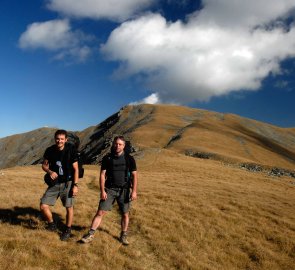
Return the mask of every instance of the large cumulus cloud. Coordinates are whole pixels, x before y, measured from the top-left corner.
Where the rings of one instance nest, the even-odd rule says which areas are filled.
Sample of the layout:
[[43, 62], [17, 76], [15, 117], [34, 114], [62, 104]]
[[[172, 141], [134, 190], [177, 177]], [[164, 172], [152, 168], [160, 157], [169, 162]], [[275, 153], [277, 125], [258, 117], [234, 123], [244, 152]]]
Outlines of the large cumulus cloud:
[[213, 96], [217, 96], [240, 90], [257, 90], [260, 86], [263, 79], [271, 73], [280, 72], [280, 62], [286, 58], [295, 56], [295, 24], [286, 24], [286, 19], [294, 15], [295, 4], [293, 0], [273, 0], [245, 1], [227, 0], [221, 1], [203, 0], [203, 9], [190, 15], [185, 23], [180, 21], [170, 22], [159, 14], [147, 14], [136, 19], [125, 22], [112, 32], [107, 42], [102, 46], [101, 50], [109, 60], [118, 61], [120, 65], [115, 74], [118, 77], [125, 77], [141, 75], [145, 76], [148, 87], [153, 90], [159, 101], [165, 102], [184, 103], [195, 100], [208, 100]]
[[[141, 101], [152, 103], [162, 102], [187, 103], [196, 100], [205, 101], [214, 96], [224, 95], [234, 91], [245, 90], [254, 91], [260, 88], [262, 81], [270, 74], [280, 73], [280, 65], [283, 60], [295, 56], [295, 4], [294, 0], [218, 0], [202, 0], [201, 9], [187, 15], [186, 20], [170, 22], [161, 13], [147, 13], [149, 8], [160, 3], [154, 0], [84, 0], [47, 0], [47, 8], [58, 12], [60, 16], [64, 18], [45, 22], [38, 22], [30, 24], [19, 40], [20, 47], [24, 49], [41, 48], [55, 52], [55, 59], [75, 58], [79, 61], [85, 61], [93, 49], [91, 42], [94, 38], [79, 31], [72, 29], [70, 20], [87, 18], [94, 19], [106, 19], [118, 22], [118, 27], [111, 32], [107, 41], [99, 47], [106, 60], [118, 62], [118, 68], [114, 73], [114, 77], [121, 78], [140, 77], [140, 81], [144, 81], [146, 89], [150, 89], [150, 95]], [[187, 0], [183, 0], [176, 3], [186, 4]], [[170, 5], [173, 1], [164, 0]]]

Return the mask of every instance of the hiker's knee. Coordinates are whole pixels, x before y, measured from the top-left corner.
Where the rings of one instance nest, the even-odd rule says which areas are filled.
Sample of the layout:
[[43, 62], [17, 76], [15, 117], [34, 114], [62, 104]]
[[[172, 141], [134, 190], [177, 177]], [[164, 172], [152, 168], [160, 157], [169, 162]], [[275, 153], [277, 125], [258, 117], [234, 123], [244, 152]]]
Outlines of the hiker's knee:
[[128, 219], [129, 217], [129, 212], [125, 212], [127, 213], [122, 213], [122, 218], [124, 219]]
[[107, 214], [107, 211], [102, 210], [98, 210], [96, 214], [97, 217], [101, 217]]
[[45, 211], [49, 209], [49, 205], [43, 204], [41, 202], [40, 206], [40, 210], [43, 211]]
[[73, 215], [74, 211], [73, 207], [66, 207], [66, 211], [67, 215]]

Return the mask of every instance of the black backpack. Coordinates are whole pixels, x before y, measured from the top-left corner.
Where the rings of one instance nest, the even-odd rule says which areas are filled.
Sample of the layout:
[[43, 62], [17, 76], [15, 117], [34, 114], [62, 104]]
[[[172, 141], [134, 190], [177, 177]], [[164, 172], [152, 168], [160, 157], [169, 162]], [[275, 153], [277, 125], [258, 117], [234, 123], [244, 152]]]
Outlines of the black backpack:
[[[68, 134], [68, 138], [67, 142], [68, 146], [73, 147], [76, 149], [78, 158], [79, 177], [79, 178], [83, 178], [84, 174], [83, 162], [81, 157], [81, 153], [79, 152], [80, 140], [78, 136], [76, 134], [69, 132]], [[68, 158], [70, 158], [69, 155]]]

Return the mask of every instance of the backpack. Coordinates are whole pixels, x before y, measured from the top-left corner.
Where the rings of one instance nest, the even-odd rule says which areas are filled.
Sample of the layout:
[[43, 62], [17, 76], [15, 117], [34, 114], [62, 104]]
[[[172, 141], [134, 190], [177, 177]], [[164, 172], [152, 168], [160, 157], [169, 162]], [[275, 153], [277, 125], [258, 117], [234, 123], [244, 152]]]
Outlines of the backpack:
[[[125, 164], [126, 164], [125, 177], [125, 185], [129, 187], [133, 186], [132, 185], [132, 175], [130, 171], [130, 163], [131, 163], [130, 159], [133, 158], [132, 156], [127, 153], [124, 152]], [[106, 156], [107, 164], [107, 172], [113, 170], [113, 158], [112, 160], [113, 153], [111, 152]], [[107, 179], [109, 177], [111, 177], [107, 175]]]
[[[76, 134], [69, 132], [68, 135], [68, 139], [66, 144], [71, 147], [74, 147], [77, 152], [78, 159], [79, 177], [79, 178], [83, 178], [84, 174], [83, 162], [81, 157], [81, 153], [79, 152], [80, 140], [78, 136]], [[70, 157], [68, 153], [68, 155], [68, 160]], [[70, 152], [69, 150], [68, 152]]]

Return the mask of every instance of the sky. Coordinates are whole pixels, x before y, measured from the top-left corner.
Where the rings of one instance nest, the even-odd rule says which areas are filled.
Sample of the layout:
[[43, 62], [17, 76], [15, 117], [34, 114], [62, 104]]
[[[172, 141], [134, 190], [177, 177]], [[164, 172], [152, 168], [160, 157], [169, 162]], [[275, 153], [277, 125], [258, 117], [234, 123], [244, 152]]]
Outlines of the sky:
[[0, 138], [44, 127], [61, 128], [74, 131], [81, 131], [90, 126], [96, 125], [126, 105], [146, 103], [155, 104], [175, 104], [224, 113], [232, 113], [281, 127], [295, 127], [295, 19], [295, 0], [177, 0], [33, 0], [29, 1], [9, 0], [1, 0], [0, 11], [0, 88], [1, 97], [0, 116]]

